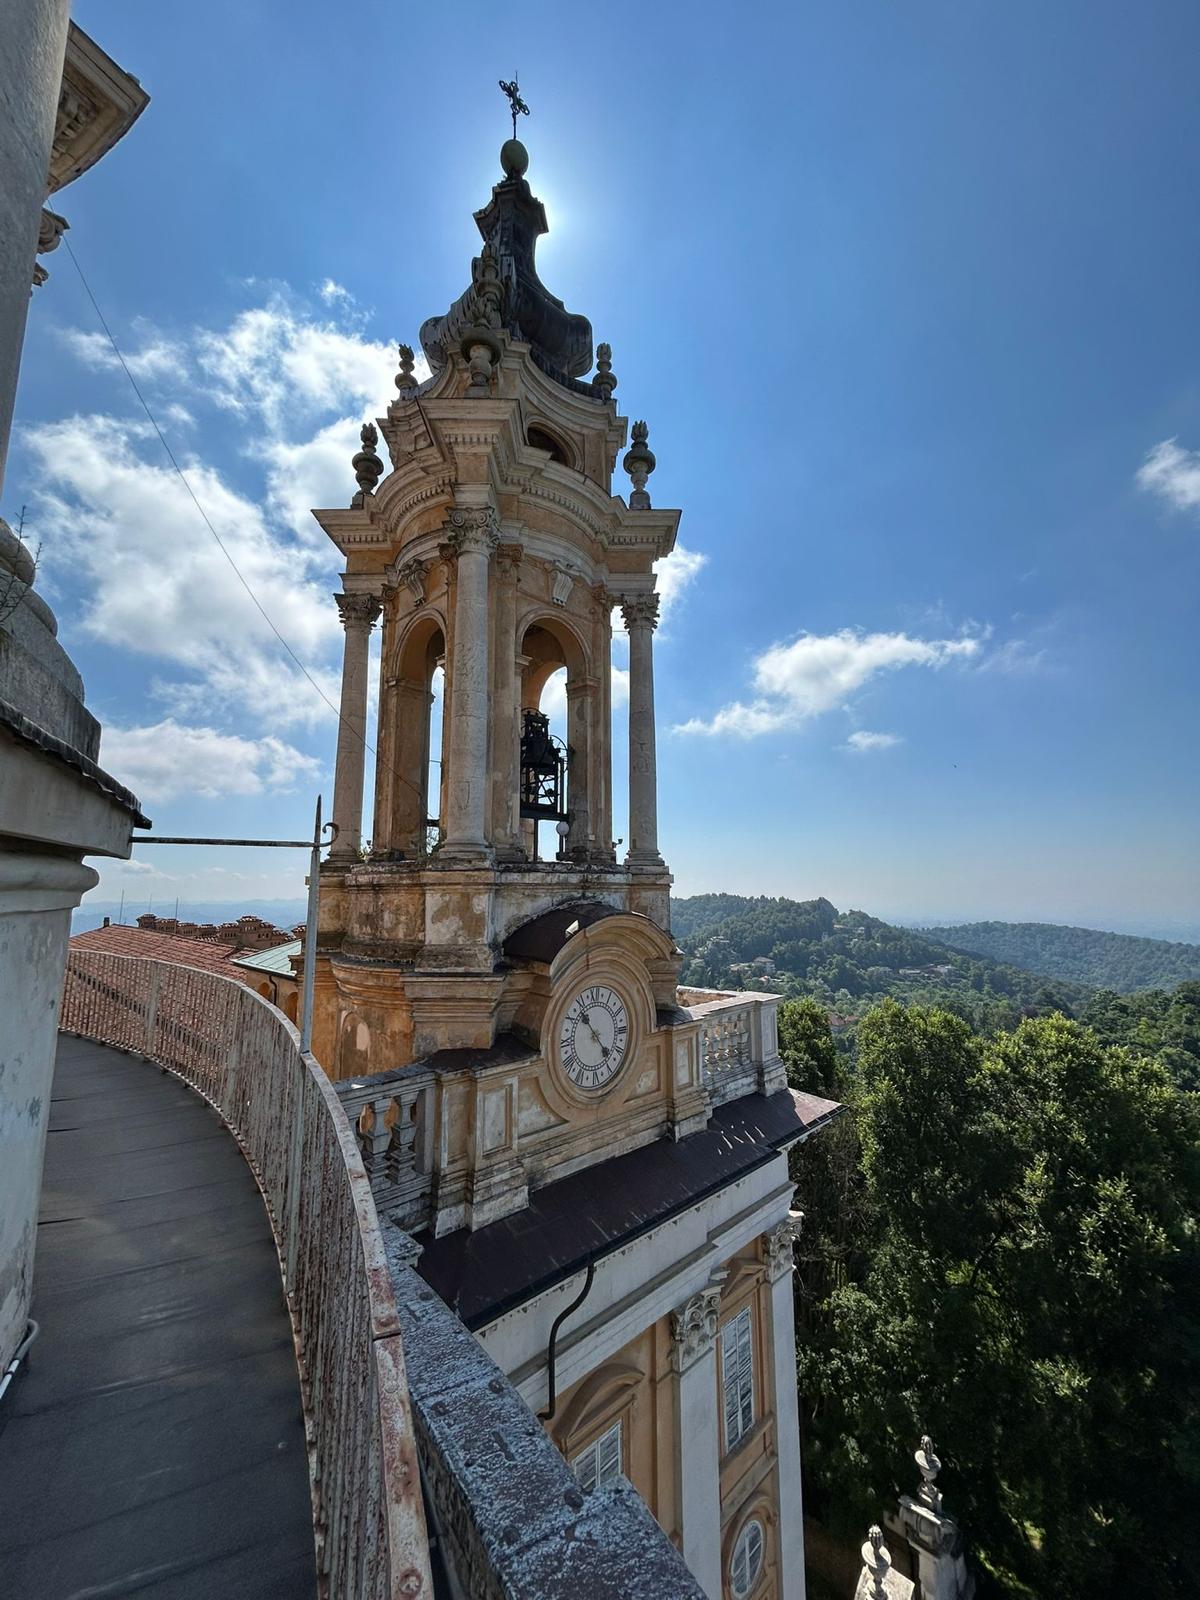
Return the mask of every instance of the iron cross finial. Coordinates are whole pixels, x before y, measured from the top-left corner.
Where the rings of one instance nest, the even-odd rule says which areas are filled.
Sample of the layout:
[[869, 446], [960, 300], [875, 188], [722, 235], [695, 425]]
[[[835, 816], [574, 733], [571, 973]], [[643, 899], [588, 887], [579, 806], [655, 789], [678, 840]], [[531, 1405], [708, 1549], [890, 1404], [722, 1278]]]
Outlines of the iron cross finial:
[[511, 82], [499, 80], [499, 87], [509, 100], [513, 126], [513, 138], [516, 138], [517, 117], [521, 114], [529, 115], [529, 108], [520, 95], [518, 78], [516, 74]]

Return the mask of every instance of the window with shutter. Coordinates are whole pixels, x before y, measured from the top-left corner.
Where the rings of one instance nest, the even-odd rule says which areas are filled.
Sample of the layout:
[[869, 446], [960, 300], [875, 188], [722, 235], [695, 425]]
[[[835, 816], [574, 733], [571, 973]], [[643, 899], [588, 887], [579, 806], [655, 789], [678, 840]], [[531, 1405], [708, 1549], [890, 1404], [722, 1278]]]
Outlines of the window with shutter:
[[753, 1352], [751, 1310], [746, 1306], [724, 1325], [720, 1335], [725, 1441], [726, 1452], [733, 1450], [750, 1429], [754, 1420]]
[[583, 1489], [587, 1491], [610, 1484], [622, 1474], [622, 1432], [619, 1420], [571, 1460], [571, 1465]]

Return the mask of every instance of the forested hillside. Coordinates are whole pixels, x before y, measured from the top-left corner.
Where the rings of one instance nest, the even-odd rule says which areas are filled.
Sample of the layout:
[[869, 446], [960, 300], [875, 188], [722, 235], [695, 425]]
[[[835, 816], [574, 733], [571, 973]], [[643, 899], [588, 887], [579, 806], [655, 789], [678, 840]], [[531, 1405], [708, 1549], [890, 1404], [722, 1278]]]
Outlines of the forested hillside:
[[1182, 982], [1200, 979], [1200, 946], [1099, 931], [1064, 925], [989, 921], [964, 925], [929, 927], [920, 930], [924, 935], [959, 950], [1017, 966], [1046, 978], [1081, 983], [1122, 993], [1155, 988], [1171, 988]]
[[707, 895], [672, 902], [672, 927], [686, 957], [681, 981], [693, 986], [764, 988], [789, 996], [812, 996], [839, 1019], [854, 1019], [883, 997], [941, 1005], [983, 1030], [1014, 1026], [1022, 1015], [1057, 1010], [1073, 1013], [1090, 997], [1090, 990], [1079, 984], [1046, 981], [1016, 967], [954, 950], [923, 933], [895, 927], [858, 910], [842, 912], [826, 899], [798, 902], [784, 898]]

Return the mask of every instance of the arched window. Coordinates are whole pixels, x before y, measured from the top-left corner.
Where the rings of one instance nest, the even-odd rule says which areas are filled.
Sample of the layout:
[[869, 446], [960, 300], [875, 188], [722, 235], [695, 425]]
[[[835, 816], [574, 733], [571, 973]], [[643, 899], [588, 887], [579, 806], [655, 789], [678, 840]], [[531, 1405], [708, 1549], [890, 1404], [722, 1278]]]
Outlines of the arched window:
[[548, 452], [554, 461], [570, 468], [574, 464], [566, 446], [557, 438], [545, 429], [536, 425], [531, 425], [527, 432], [527, 441], [530, 446]]
[[744, 1600], [751, 1594], [763, 1571], [765, 1542], [762, 1524], [756, 1519], [750, 1519], [739, 1534], [732, 1553], [729, 1576], [731, 1589], [736, 1600]]

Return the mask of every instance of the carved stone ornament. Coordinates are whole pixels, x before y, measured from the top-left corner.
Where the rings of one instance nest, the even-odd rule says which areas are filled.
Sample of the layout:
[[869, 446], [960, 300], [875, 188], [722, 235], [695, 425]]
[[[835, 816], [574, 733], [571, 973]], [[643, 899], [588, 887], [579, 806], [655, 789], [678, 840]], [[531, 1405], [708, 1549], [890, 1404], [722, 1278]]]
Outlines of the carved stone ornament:
[[507, 581], [516, 580], [524, 554], [523, 546], [518, 543], [510, 542], [499, 544], [496, 551], [497, 570], [502, 579]]
[[765, 1257], [768, 1279], [773, 1282], [794, 1269], [794, 1247], [803, 1225], [803, 1213], [794, 1209], [778, 1226], [765, 1235]]
[[377, 453], [378, 433], [374, 423], [365, 423], [360, 430], [361, 448], [351, 460], [360, 489], [352, 502], [352, 508], [361, 507], [365, 494], [373, 492], [384, 471], [383, 462]]
[[645, 594], [639, 594], [622, 597], [620, 604], [626, 629], [631, 631], [636, 627], [648, 627], [652, 629], [657, 626], [659, 611], [659, 597], [657, 593], [652, 592]]
[[400, 367], [395, 378], [395, 386], [402, 394], [414, 389], [419, 385], [414, 370], [414, 353], [412, 348], [405, 344], [399, 344], [398, 349]]
[[363, 627], [369, 629], [378, 618], [382, 608], [381, 597], [371, 593], [338, 593], [334, 597], [338, 607], [343, 627], [348, 630], [352, 627]]
[[552, 587], [552, 598], [554, 605], [565, 606], [570, 596], [575, 580], [575, 575], [569, 567], [556, 562], [553, 568], [555, 575]]
[[611, 345], [602, 342], [596, 349], [596, 362], [597, 370], [591, 385], [599, 398], [606, 403], [610, 399], [617, 385], [617, 377], [612, 373], [611, 354]]
[[633, 481], [633, 488], [628, 502], [631, 509], [651, 509], [651, 502], [645, 487], [648, 477], [656, 468], [656, 457], [647, 445], [648, 427], [644, 421], [635, 421], [631, 430], [632, 443], [623, 460], [623, 468]]
[[[70, 226], [65, 218], [47, 208], [43, 208], [40, 216], [37, 254], [50, 253], [58, 247], [64, 233]], [[49, 274], [45, 268], [35, 262], [33, 281], [34, 287], [40, 287], [47, 279]]]
[[930, 1436], [923, 1435], [914, 1458], [922, 1476], [922, 1482], [917, 1495], [918, 1501], [927, 1507], [936, 1515], [941, 1515], [943, 1505], [942, 1496], [936, 1485], [936, 1478], [940, 1470], [941, 1462], [934, 1450], [933, 1442]]
[[689, 1366], [712, 1346], [718, 1332], [720, 1291], [719, 1286], [708, 1286], [691, 1297], [682, 1307], [671, 1313], [670, 1326], [676, 1361], [681, 1368]]
[[499, 541], [496, 512], [490, 507], [477, 508], [453, 508], [448, 515], [449, 534], [447, 542], [455, 555], [471, 552], [477, 552], [489, 555], [497, 548]]
[[873, 1582], [869, 1592], [872, 1600], [887, 1600], [886, 1581], [892, 1566], [891, 1554], [884, 1543], [884, 1535], [879, 1525], [875, 1524], [869, 1529], [867, 1539], [861, 1548], [862, 1561], [866, 1573]]
[[412, 557], [405, 561], [395, 563], [388, 573], [389, 583], [396, 588], [407, 585], [412, 597], [412, 604], [414, 608], [420, 607], [426, 599], [427, 587], [427, 576], [431, 565], [430, 561], [416, 557]]

